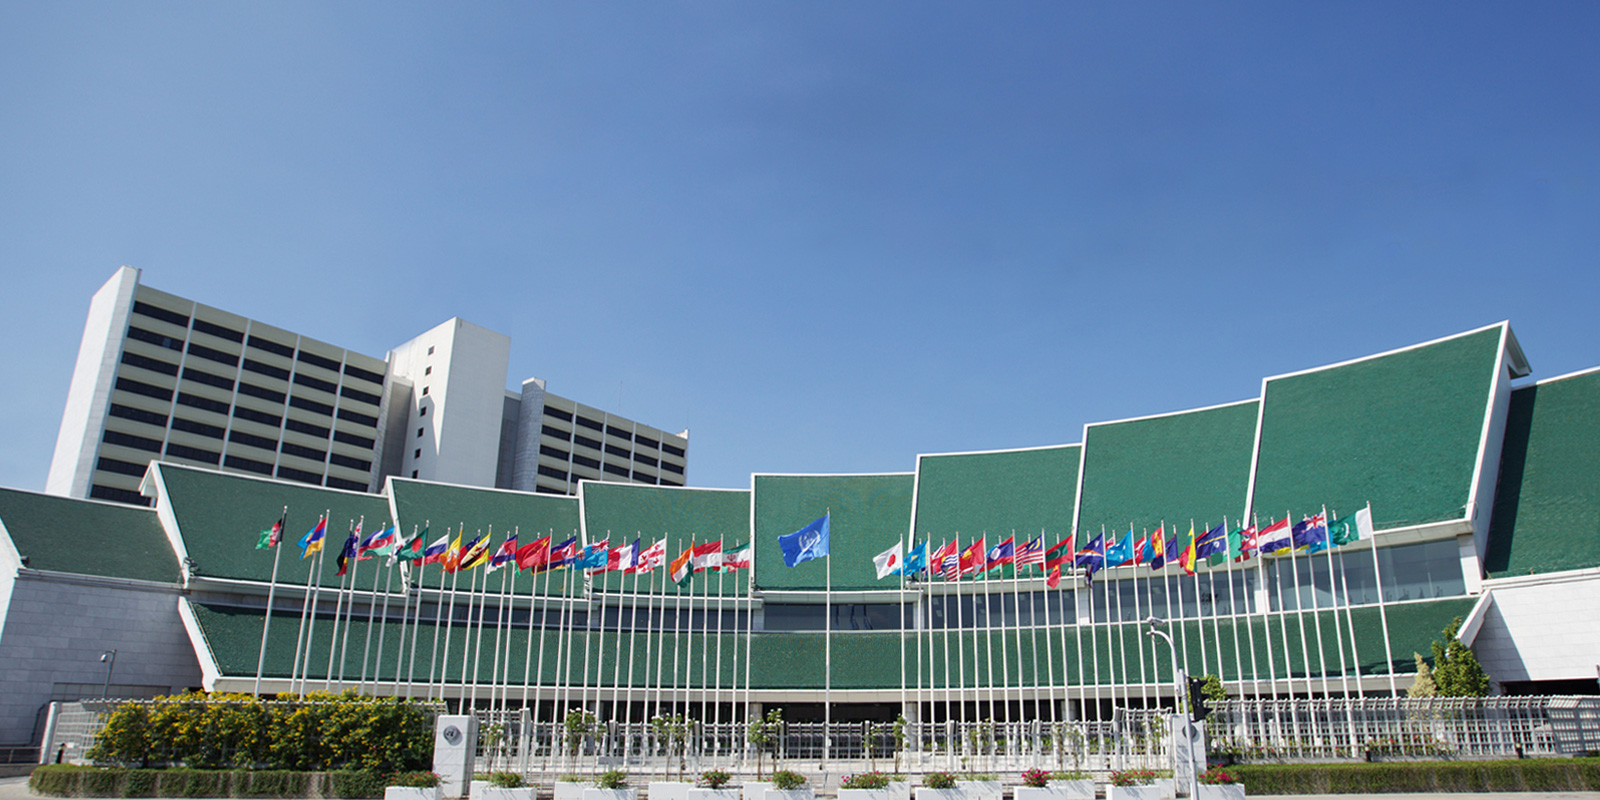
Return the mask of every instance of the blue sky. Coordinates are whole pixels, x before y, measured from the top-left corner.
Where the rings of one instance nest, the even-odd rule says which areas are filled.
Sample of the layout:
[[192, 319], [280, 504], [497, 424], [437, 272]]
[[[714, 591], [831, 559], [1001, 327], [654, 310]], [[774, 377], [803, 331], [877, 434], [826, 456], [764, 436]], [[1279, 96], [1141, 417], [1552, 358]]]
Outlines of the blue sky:
[[691, 484], [744, 487], [751, 472], [907, 472], [916, 454], [1078, 442], [1083, 424], [1255, 397], [1263, 376], [1360, 356], [1510, 318], [1539, 379], [1600, 364], [1600, 5], [1592, 3], [471, 3], [10, 3], [0, 4], [0, 374], [8, 375], [0, 485], [42, 489], [90, 295], [122, 263], [143, 268], [145, 284], [373, 355], [457, 315], [512, 337], [511, 383], [537, 375], [556, 393], [672, 430], [691, 429]]

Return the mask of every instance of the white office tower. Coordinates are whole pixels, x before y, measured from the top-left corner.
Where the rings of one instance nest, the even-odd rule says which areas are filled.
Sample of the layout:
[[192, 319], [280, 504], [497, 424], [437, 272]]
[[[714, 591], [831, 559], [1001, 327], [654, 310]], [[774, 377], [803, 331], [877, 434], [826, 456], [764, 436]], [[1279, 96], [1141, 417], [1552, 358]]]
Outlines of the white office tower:
[[141, 285], [139, 270], [123, 266], [93, 297], [45, 490], [50, 494], [145, 504], [140, 487], [150, 461], [161, 460], [355, 491], [377, 491], [389, 474], [462, 485], [573, 494], [580, 479], [684, 485], [688, 431], [674, 435], [545, 392], [543, 380], [529, 379], [521, 392], [506, 390], [510, 343], [508, 337], [455, 317], [390, 351], [386, 360], [357, 353]]

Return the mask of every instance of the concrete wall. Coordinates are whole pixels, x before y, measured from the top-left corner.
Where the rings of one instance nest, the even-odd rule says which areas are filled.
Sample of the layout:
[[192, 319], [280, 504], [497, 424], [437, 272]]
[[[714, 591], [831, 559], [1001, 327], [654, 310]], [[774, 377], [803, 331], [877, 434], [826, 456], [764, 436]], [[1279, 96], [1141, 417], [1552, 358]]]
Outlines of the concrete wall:
[[162, 686], [168, 693], [201, 685], [201, 674], [194, 651], [177, 613], [177, 587], [111, 579], [96, 579], [27, 570], [16, 571], [0, 639], [0, 744], [31, 744], [39, 709], [50, 701], [57, 684], [76, 684], [99, 688], [106, 679], [106, 665], [98, 659], [106, 650], [117, 650], [111, 682], [114, 688]]
[[1587, 570], [1577, 573], [1564, 573], [1532, 579], [1525, 578], [1485, 581], [1485, 588], [1492, 592], [1492, 603], [1472, 646], [1486, 672], [1497, 682], [1584, 679], [1594, 679], [1600, 659], [1600, 618], [1593, 612], [1600, 607], [1600, 570]]
[[83, 498], [88, 497], [99, 439], [111, 393], [121, 346], [139, 277], [139, 270], [123, 266], [95, 294], [92, 299], [46, 484], [48, 494]]

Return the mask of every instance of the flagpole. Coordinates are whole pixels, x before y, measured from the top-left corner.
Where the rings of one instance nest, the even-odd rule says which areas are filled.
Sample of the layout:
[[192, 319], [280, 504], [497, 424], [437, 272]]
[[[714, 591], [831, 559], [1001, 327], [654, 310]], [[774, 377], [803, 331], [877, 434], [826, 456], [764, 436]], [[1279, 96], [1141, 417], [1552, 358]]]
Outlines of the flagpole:
[[[495, 709], [497, 692], [503, 696], [503, 688], [505, 684], [501, 667], [505, 624], [505, 606], [507, 595], [508, 574], [504, 571], [505, 566], [502, 562], [500, 566], [502, 573], [502, 582], [499, 593], [499, 601], [497, 605], [496, 628], [496, 635], [494, 639], [490, 686], [489, 710]], [[509, 670], [509, 653], [504, 660], [506, 670]], [[513, 572], [514, 570], [514, 550], [513, 552]], [[504, 711], [503, 701], [500, 709]]]
[[[529, 689], [535, 679], [533, 672], [534, 661], [533, 656], [534, 621], [536, 617], [534, 608], [535, 596], [540, 594], [538, 590], [539, 564], [529, 564], [527, 568], [530, 573], [528, 628], [526, 643], [524, 679], [522, 693], [522, 706], [528, 707]], [[539, 652], [540, 680], [539, 688], [542, 688], [543, 649], [545, 620], [543, 610], [538, 613], [540, 648]], [[535, 690], [531, 719], [535, 722], [539, 720], [538, 709], [540, 692]], [[548, 565], [550, 540], [545, 541], [544, 566]], [[547, 609], [548, 595], [546, 591], [544, 598]], [[546, 572], [546, 589], [548, 589], [548, 572]], [[524, 569], [519, 562], [518, 569]]]
[[[631, 750], [632, 700], [634, 692], [635, 659], [638, 634], [638, 623], [639, 575], [638, 568], [640, 564], [642, 532], [636, 530], [636, 538], [633, 548], [633, 564], [624, 575], [633, 574], [633, 590], [631, 594], [631, 605], [628, 628], [629, 653], [626, 682], [628, 687], [623, 708], [624, 744], [623, 754], [625, 758]], [[620, 675], [614, 682], [621, 699], [623, 682]], [[621, 610], [619, 604], [619, 637], [621, 625]], [[620, 637], [618, 665], [620, 670]], [[620, 586], [623, 579], [619, 579]]]
[[[720, 699], [722, 689], [723, 633], [724, 576], [726, 569], [725, 565], [719, 565], [716, 600], [716, 661], [715, 678], [713, 682], [714, 691]], [[713, 731], [721, 725], [721, 705], [720, 700], [713, 707]], [[716, 749], [720, 750], [720, 737], [714, 737], [713, 741], [717, 743]], [[737, 656], [735, 651], [732, 655]]]
[[1235, 673], [1241, 696], [1246, 695], [1241, 649], [1239, 644], [1237, 599], [1232, 574], [1232, 567], [1235, 556], [1232, 537], [1228, 530], [1227, 518], [1224, 514], [1223, 521], [1224, 534], [1228, 542], [1224, 552], [1226, 578], [1225, 582], [1228, 588], [1229, 598], [1229, 611], [1235, 659]]
[[[1227, 681], [1220, 631], [1220, 621], [1219, 596], [1215, 588], [1215, 571], [1208, 555], [1207, 562], [1207, 577], [1208, 591], [1211, 601], [1212, 640], [1217, 666], [1216, 674], [1221, 684]], [[1225, 516], [1221, 528], [1221, 533], [1225, 544], [1227, 533], [1226, 517]], [[1226, 553], [1226, 544], [1223, 551]]]
[[[340, 580], [333, 623], [333, 628], [330, 632], [330, 649], [325, 677], [325, 691], [331, 691], [333, 684], [334, 666], [340, 640], [338, 635], [344, 607], [346, 583], [353, 577], [353, 568], [346, 571], [347, 574], [339, 576]], [[350, 536], [355, 535], [360, 528], [360, 522], [353, 522], [345, 542], [341, 544], [341, 548], [347, 548]], [[364, 523], [364, 514], [361, 519]]]
[[[446, 527], [446, 548], [437, 564], [440, 566], [439, 581], [436, 597], [436, 614], [432, 650], [430, 657], [428, 685], [430, 698], [436, 697], [443, 702], [444, 670], [438, 669], [437, 673], [440, 677], [438, 687], [438, 694], [434, 695], [434, 678], [437, 668], [440, 668], [439, 647], [441, 635], [450, 625], [450, 620], [444, 616], [445, 605], [452, 604], [451, 617], [453, 618], [454, 583], [452, 578], [452, 588], [447, 601], [445, 591], [445, 573], [449, 572], [454, 575], [453, 571], [446, 569], [444, 558], [450, 554], [448, 527]], [[449, 637], [447, 633], [444, 637], [446, 654], [448, 652]]]
[[[1379, 561], [1377, 552], [1378, 548], [1374, 525], [1374, 532], [1371, 538], [1371, 548], [1380, 617], [1383, 630], [1383, 639], [1385, 648], [1386, 670], [1392, 698], [1398, 698], [1398, 692], [1396, 684], [1392, 649]], [[1370, 501], [1366, 507], [1370, 518]]]
[[[1052, 638], [1053, 628], [1049, 610], [1050, 591], [1048, 559], [1040, 565], [1041, 571], [1045, 573], [1044, 584], [1040, 594], [1044, 615], [1046, 665], [1048, 682], [1046, 694], [1049, 712], [1047, 722], [1051, 727], [1053, 744], [1058, 736], [1053, 732], [1058, 719], [1055, 694], [1056, 680], [1054, 658], [1055, 648]], [[1039, 539], [1041, 548], [1047, 552], [1049, 548], [1044, 547], [1046, 531], [1042, 526]], [[1037, 685], [1038, 675], [1037, 666], [1035, 661], [1035, 681]], [[1039, 652], [1036, 639], [1034, 639], [1035, 653]], [[1036, 690], [1036, 712], [1038, 705], [1038, 695]]]
[[[407, 652], [406, 634], [409, 627], [410, 639], [408, 662], [405, 672], [405, 698], [410, 701], [414, 692], [415, 659], [417, 635], [419, 627], [422, 598], [422, 566], [419, 558], [408, 559], [402, 566], [402, 586], [406, 599], [403, 612], [399, 651], [397, 650], [395, 691], [398, 695], [401, 677], [400, 657]], [[422, 545], [424, 553], [426, 548], [425, 536], [414, 523], [413, 539]]]
[[[382, 607], [379, 613], [379, 627], [378, 650], [373, 669], [374, 696], [378, 695], [378, 688], [381, 683], [381, 670], [386, 630], [388, 606], [392, 589], [394, 562], [386, 563], [385, 581]], [[363, 674], [362, 685], [365, 686], [366, 658], [364, 654], [363, 663]], [[368, 636], [369, 642], [371, 637], [370, 610]], [[391, 542], [391, 548], [398, 548], [398, 542]], [[373, 590], [376, 592], [376, 576]], [[398, 536], [398, 529], [394, 535]]]
[[[1146, 609], [1147, 602], [1141, 602], [1140, 589], [1140, 568], [1143, 564], [1143, 551], [1148, 541], [1149, 533], [1147, 527], [1143, 533], [1143, 537], [1133, 542], [1132, 560], [1133, 602], [1135, 612], [1134, 619], [1136, 624], [1147, 618]], [[1150, 683], [1145, 655], [1146, 648], [1144, 639], [1152, 639], [1156, 638], [1139, 636], [1136, 628], [1134, 644], [1138, 654], [1139, 666], [1140, 709], [1148, 709], [1150, 705], [1149, 694]], [[1133, 529], [1133, 522], [1130, 520], [1130, 535]]]
[[321, 577], [320, 570], [326, 551], [326, 534], [324, 531], [323, 544], [314, 556], [308, 574], [308, 581], [311, 585], [309, 611], [305, 632], [305, 659], [301, 668], [301, 695], [306, 694], [309, 678], [309, 666], [311, 662], [311, 651], [314, 632], [316, 611], [318, 602]]
[[[1327, 666], [1320, 611], [1320, 600], [1316, 589], [1314, 553], [1308, 553], [1308, 579], [1313, 602], [1313, 615], [1314, 628], [1318, 641], [1319, 663], [1319, 675], [1325, 700], [1328, 696]], [[1324, 506], [1323, 521], [1323, 528], [1324, 546], [1331, 550], [1331, 543], [1327, 541], [1326, 515]]]
[[[509, 684], [511, 677], [512, 646], [511, 642], [514, 629], [511, 624], [511, 616], [506, 613], [505, 606], [509, 599], [514, 616], [516, 600], [516, 583], [520, 568], [515, 560], [519, 548], [513, 547], [509, 556], [509, 589], [503, 593], [500, 609], [500, 625], [498, 630], [504, 633], [505, 653], [500, 684], [500, 700], [502, 713], [509, 711]], [[512, 540], [519, 540], [520, 526], [515, 525], [513, 531]], [[497, 653], [500, 649], [499, 641], [497, 637]]]
[[[1345, 653], [1342, 628], [1338, 608], [1339, 589], [1335, 581], [1332, 533], [1330, 524], [1333, 520], [1324, 504], [1323, 509], [1325, 539], [1330, 596], [1332, 603], [1332, 618], [1334, 626], [1335, 643], [1339, 653], [1341, 693], [1346, 713], [1349, 738], [1349, 752], [1353, 755], [1359, 748], [1357, 733], [1349, 700], [1348, 663]], [[1324, 677], [1325, 694], [1327, 685]]]
[[[449, 659], [453, 635], [454, 606], [460, 571], [460, 557], [463, 552], [453, 547], [445, 553], [454, 556], [454, 567], [448, 570], [451, 576], [450, 589], [447, 601], [448, 611], [445, 617], [444, 649], [440, 664], [439, 699], [445, 702], [445, 694], [449, 671]], [[464, 522], [461, 521], [457, 541], [464, 536]]]
[[[469, 713], [467, 709], [475, 708], [478, 695], [481, 685], [481, 651], [484, 615], [488, 589], [488, 579], [486, 571], [480, 570], [478, 564], [471, 567], [473, 573], [472, 590], [469, 600], [468, 634], [472, 637], [470, 648], [473, 655], [470, 675], [471, 681], [470, 703], [463, 705], [463, 713]], [[486, 534], [480, 534], [480, 541], [489, 543], [484, 547], [492, 546], [492, 524]], [[467, 650], [464, 645], [463, 656], [463, 686], [467, 685], [466, 666], [466, 657]], [[477, 610], [476, 623], [472, 621], [471, 608], [472, 599], [476, 599]], [[483, 586], [479, 588], [479, 577], [481, 573]], [[475, 556], [474, 561], [480, 560]]]
[[[905, 552], [911, 552], [911, 544], [902, 550], [899, 567], [899, 590], [897, 594], [896, 612], [900, 655], [900, 667], [899, 671], [901, 699], [899, 717], [904, 717], [907, 707], [909, 698], [907, 690], [906, 661], [906, 622], [907, 616], [905, 607], [907, 583]], [[914, 719], [920, 714], [913, 714]], [[914, 535], [910, 537], [914, 543]]]
[[[316, 555], [320, 554], [323, 548], [319, 546], [317, 553], [313, 555], [308, 566], [306, 589], [303, 595], [302, 612], [296, 643], [296, 650], [291, 669], [289, 689], [291, 693], [296, 693], [296, 679], [301, 673], [301, 665], [302, 645], [311, 611], [311, 603], [314, 593], [317, 560]], [[325, 526], [328, 512], [318, 522]], [[310, 647], [307, 641], [306, 648]]]
[[[367, 607], [366, 617], [367, 619], [362, 668], [357, 690], [359, 694], [365, 694], [365, 684], [371, 651], [373, 621], [374, 613], [377, 609], [377, 598], [378, 570], [375, 564], [371, 594]], [[358, 562], [363, 552], [358, 542], [357, 555]], [[384, 599], [387, 600], [387, 585]], [[387, 526], [379, 532], [387, 530]], [[389, 576], [392, 580], [392, 571]]]
[[269, 627], [274, 606], [275, 592], [282, 547], [282, 536], [286, 528], [287, 507], [285, 504], [277, 526], [276, 542], [268, 541], [274, 550], [273, 566], [269, 582], [269, 591], [266, 603], [256, 675], [252, 694], [259, 697]]
[[832, 733], [831, 722], [831, 637], [834, 612], [831, 599], [831, 507], [825, 515], [825, 524], [829, 529], [829, 553], [826, 564], [825, 603], [825, 711], [822, 768], [826, 771], [831, 752]]

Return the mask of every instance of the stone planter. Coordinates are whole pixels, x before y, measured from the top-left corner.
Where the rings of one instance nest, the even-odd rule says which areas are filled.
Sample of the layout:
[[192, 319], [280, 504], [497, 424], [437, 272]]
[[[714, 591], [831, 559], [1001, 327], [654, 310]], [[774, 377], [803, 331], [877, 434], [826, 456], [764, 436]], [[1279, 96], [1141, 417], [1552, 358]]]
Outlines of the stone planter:
[[586, 783], [569, 781], [557, 781], [554, 785], [554, 800], [582, 800], [584, 790], [590, 786]]
[[583, 790], [580, 800], [636, 800], [636, 789], [632, 788], [609, 789], [589, 787]]
[[1141, 784], [1143, 785], [1125, 786], [1108, 785], [1106, 790], [1107, 794], [1106, 800], [1162, 800], [1161, 788], [1154, 784]]
[[891, 781], [888, 788], [891, 800], [912, 800], [912, 795], [911, 784], [907, 781], [900, 781]]
[[725, 787], [716, 789], [697, 787], [689, 788], [686, 794], [687, 800], [740, 800], [741, 790], [737, 788]]
[[536, 792], [535, 788], [531, 786], [515, 787], [517, 788], [498, 787], [491, 784], [484, 786], [481, 795], [475, 781], [471, 796], [472, 800], [535, 800]]
[[944, 789], [938, 789], [926, 787], [915, 787], [914, 792], [914, 800], [968, 800], [967, 796], [961, 788]]
[[961, 791], [967, 800], [1002, 800], [1003, 794], [1003, 786], [1000, 781], [980, 780], [973, 781], [957, 780], [957, 790]]
[[752, 782], [746, 782], [742, 784], [742, 800], [764, 800], [764, 792], [772, 788], [772, 782], [754, 781]]
[[889, 789], [849, 789], [839, 788], [836, 800], [894, 800]]
[[1177, 800], [1176, 778], [1156, 778], [1154, 783], [1160, 791], [1160, 796], [1162, 800]]
[[489, 781], [474, 779], [469, 782], [468, 796], [474, 800], [481, 800], [484, 791], [489, 785]]
[[809, 786], [791, 790], [767, 789], [764, 793], [764, 800], [815, 800], [815, 793], [813, 788]]
[[1013, 794], [1014, 800], [1069, 800], [1068, 788], [1064, 785], [1048, 785], [1044, 787], [1034, 787], [1025, 785], [1013, 786]]
[[1200, 784], [1198, 788], [1198, 795], [1197, 800], [1245, 800], [1246, 794], [1244, 784]]
[[1060, 787], [1065, 791], [1066, 800], [1095, 800], [1096, 794], [1096, 787], [1093, 779], [1078, 779], [1076, 780], [1051, 780], [1048, 785], [1053, 788]]
[[440, 800], [440, 787], [408, 787], [390, 786], [385, 788], [384, 800]]
[[673, 781], [652, 781], [647, 784], [647, 800], [687, 800], [688, 792], [695, 788], [692, 783]]

